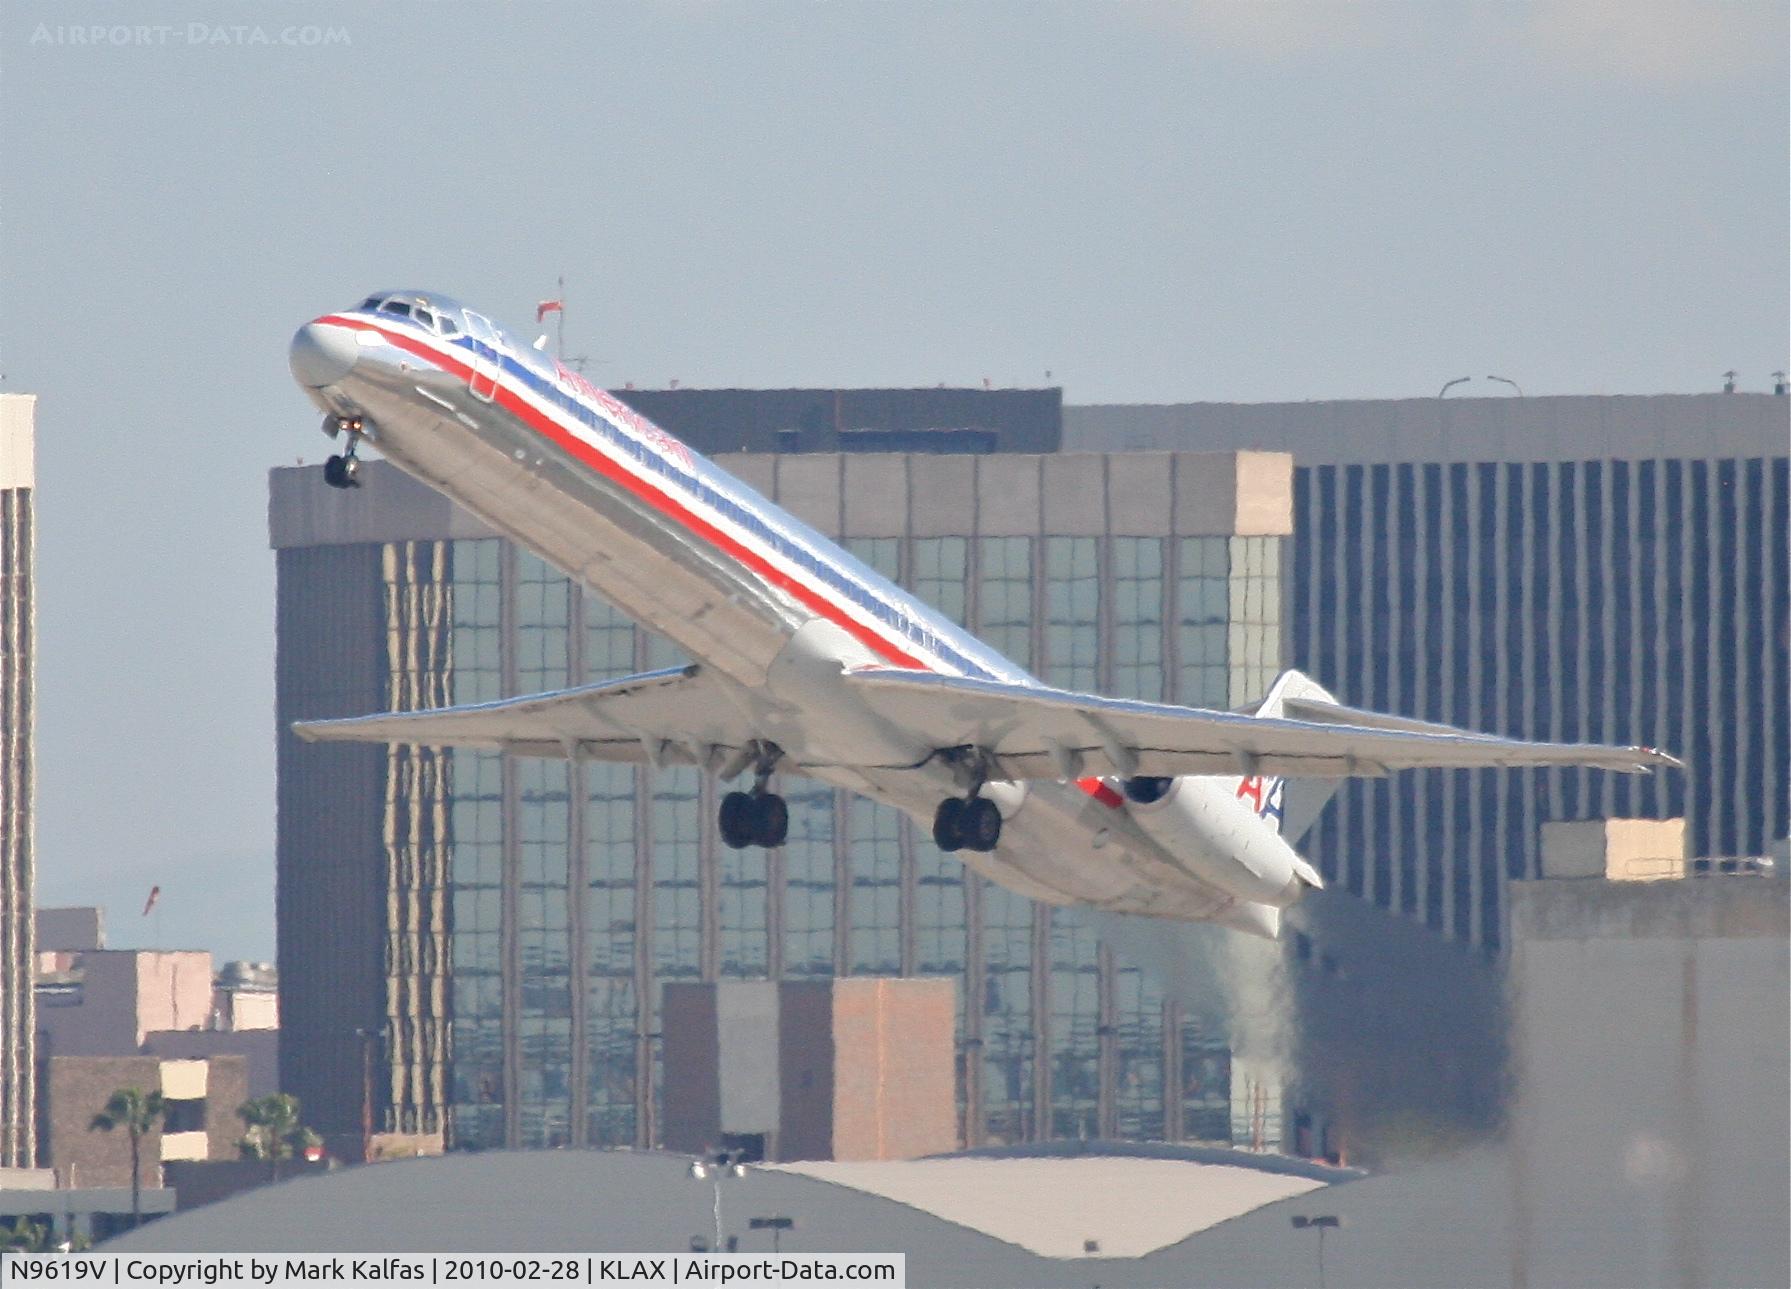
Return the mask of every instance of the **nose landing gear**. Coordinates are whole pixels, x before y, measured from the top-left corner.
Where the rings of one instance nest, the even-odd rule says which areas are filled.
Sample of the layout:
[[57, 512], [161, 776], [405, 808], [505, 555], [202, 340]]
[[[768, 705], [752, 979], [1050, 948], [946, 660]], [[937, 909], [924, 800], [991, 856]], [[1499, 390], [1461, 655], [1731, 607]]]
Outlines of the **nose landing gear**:
[[324, 429], [333, 439], [338, 433], [348, 435], [343, 454], [329, 456], [324, 465], [325, 482], [332, 487], [342, 489], [358, 487], [360, 464], [356, 452], [366, 430], [360, 417], [326, 417]]
[[788, 831], [788, 808], [783, 796], [767, 791], [767, 781], [782, 753], [774, 744], [762, 744], [753, 761], [754, 783], [751, 791], [731, 791], [724, 796], [719, 808], [719, 829], [723, 843], [734, 850], [756, 845], [769, 849], [784, 845]]

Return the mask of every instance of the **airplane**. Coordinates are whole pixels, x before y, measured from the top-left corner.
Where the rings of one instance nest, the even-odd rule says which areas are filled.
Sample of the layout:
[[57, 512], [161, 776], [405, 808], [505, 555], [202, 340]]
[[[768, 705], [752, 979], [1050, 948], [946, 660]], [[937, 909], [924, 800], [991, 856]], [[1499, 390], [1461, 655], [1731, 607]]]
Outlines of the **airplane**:
[[1426, 767], [1590, 766], [1637, 774], [1681, 763], [1657, 749], [1527, 742], [1348, 707], [1299, 671], [1284, 672], [1256, 705], [1228, 712], [1120, 699], [1051, 688], [546, 352], [546, 337], [528, 346], [484, 315], [432, 291], [384, 291], [300, 326], [289, 349], [291, 372], [344, 446], [323, 468], [330, 487], [358, 487], [362, 443], [682, 648], [693, 664], [554, 692], [434, 709], [295, 724], [304, 739], [502, 749], [516, 755], [701, 768], [725, 782], [748, 776], [719, 802], [719, 835], [730, 848], [784, 845], [790, 816], [772, 776], [796, 772], [901, 809], [979, 875], [1037, 901], [1188, 921], [1207, 921], [1274, 940], [1284, 911], [1323, 878], [1293, 847], [1342, 778]]

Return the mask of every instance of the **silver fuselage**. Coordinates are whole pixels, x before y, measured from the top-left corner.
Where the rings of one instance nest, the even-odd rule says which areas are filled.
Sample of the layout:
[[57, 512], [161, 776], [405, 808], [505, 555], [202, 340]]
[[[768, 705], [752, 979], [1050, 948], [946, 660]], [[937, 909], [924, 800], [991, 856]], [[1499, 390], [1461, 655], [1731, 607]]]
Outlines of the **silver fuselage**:
[[[854, 666], [909, 667], [1017, 684], [1037, 684], [1024, 671], [615, 399], [451, 301], [431, 296], [462, 325], [457, 335], [365, 308], [325, 315], [301, 330], [294, 343], [294, 372], [326, 413], [362, 417], [368, 439], [388, 459], [678, 645], [725, 686], [760, 736], [776, 743], [800, 772], [901, 809], [925, 828], [940, 799], [960, 791], [950, 768], [933, 758], [928, 732], [874, 718], [821, 676]], [[1005, 820], [999, 846], [991, 853], [958, 852], [963, 862], [993, 881], [1034, 899], [1188, 920], [1217, 920], [1272, 935], [1274, 917], [1215, 888], [1137, 824], [1112, 779], [987, 785]]]

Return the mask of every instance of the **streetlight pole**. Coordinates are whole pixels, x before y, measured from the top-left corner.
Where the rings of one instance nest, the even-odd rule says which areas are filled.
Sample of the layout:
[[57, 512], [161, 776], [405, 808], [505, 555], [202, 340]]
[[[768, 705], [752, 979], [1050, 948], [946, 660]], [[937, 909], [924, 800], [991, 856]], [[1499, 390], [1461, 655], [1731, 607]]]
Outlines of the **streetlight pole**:
[[774, 1255], [781, 1252], [781, 1244], [780, 1237], [782, 1232], [793, 1228], [793, 1219], [787, 1216], [777, 1215], [771, 1216], [749, 1218], [748, 1230], [761, 1230], [768, 1229], [773, 1231]]
[[1524, 397], [1523, 392], [1520, 386], [1514, 380], [1496, 375], [1488, 375], [1486, 379], [1508, 385], [1514, 389], [1519, 397]]
[[362, 1074], [362, 1105], [361, 1109], [362, 1163], [373, 1163], [373, 1097], [374, 1077], [373, 1044], [379, 1035], [379, 1031], [366, 1027], [358, 1027], [353, 1031], [360, 1041]]
[[1316, 1216], [1294, 1215], [1291, 1219], [1291, 1225], [1296, 1229], [1317, 1229], [1318, 1235], [1317, 1262], [1319, 1289], [1325, 1289], [1324, 1248], [1324, 1240], [1325, 1232], [1330, 1229], [1339, 1229], [1342, 1225], [1342, 1219], [1335, 1215], [1320, 1215]]
[[714, 1239], [712, 1249], [720, 1253], [722, 1246], [721, 1184], [725, 1177], [743, 1178], [746, 1172], [744, 1152], [722, 1150], [694, 1160], [689, 1169], [691, 1177], [698, 1180], [711, 1179], [713, 1190]]
[[1468, 381], [1472, 378], [1465, 376], [1460, 378], [1456, 378], [1445, 382], [1439, 391], [1438, 396], [1440, 398], [1446, 395], [1450, 388]]

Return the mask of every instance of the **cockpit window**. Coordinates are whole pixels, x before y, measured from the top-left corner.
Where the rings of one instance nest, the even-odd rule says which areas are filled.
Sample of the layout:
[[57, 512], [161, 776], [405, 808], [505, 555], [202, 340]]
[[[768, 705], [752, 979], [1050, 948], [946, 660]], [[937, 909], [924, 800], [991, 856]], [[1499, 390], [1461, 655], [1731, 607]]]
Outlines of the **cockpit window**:
[[460, 328], [450, 316], [444, 314], [439, 316], [438, 320], [440, 333], [448, 338], [459, 334]]
[[412, 315], [414, 320], [433, 330], [437, 329], [435, 316], [431, 310], [419, 304], [414, 310]]
[[379, 311], [408, 317], [411, 311], [409, 304], [396, 300], [388, 300], [380, 307]]
[[369, 311], [377, 310], [382, 301], [382, 297], [375, 295], [367, 297], [358, 307], [360, 310]]

